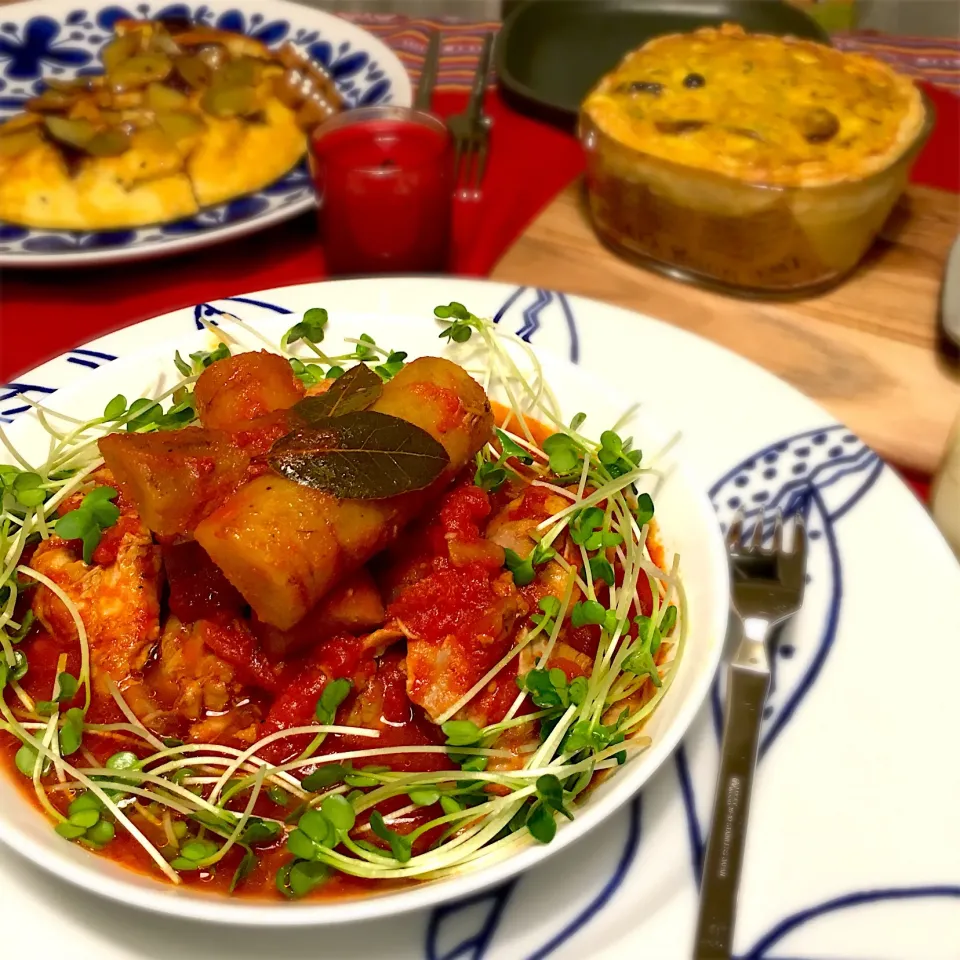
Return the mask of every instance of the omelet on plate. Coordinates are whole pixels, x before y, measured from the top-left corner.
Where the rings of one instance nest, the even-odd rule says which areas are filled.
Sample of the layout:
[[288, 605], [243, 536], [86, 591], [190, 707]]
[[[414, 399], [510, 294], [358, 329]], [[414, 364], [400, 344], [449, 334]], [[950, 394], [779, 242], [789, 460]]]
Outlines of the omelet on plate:
[[40, 228], [84, 230], [120, 229], [165, 222], [196, 214], [201, 208], [259, 190], [288, 172], [305, 153], [309, 131], [343, 106], [329, 75], [287, 44], [275, 53], [254, 38], [179, 21], [120, 21], [116, 25], [116, 36], [102, 51], [104, 74], [67, 81], [49, 79], [43, 93], [27, 102], [25, 110], [0, 126], [0, 220]]

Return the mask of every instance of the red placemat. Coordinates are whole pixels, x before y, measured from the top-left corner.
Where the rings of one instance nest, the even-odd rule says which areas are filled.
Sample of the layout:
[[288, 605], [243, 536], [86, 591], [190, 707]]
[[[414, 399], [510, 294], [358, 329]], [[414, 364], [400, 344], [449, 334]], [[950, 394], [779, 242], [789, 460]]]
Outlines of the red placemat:
[[[255, 290], [324, 278], [323, 256], [312, 216], [307, 215], [246, 238], [177, 257], [124, 265], [53, 271], [5, 271], [0, 288], [0, 381], [109, 330], [183, 306]], [[574, 137], [508, 109], [494, 90], [487, 97], [486, 109], [494, 121], [491, 155], [480, 201], [460, 203], [456, 219], [454, 273], [484, 276], [540, 209], [583, 168], [580, 146]], [[935, 130], [916, 166], [912, 181], [953, 191], [960, 191], [960, 99], [947, 91], [924, 85], [939, 114]], [[460, 92], [438, 93], [433, 107], [443, 116], [465, 108], [466, 95]]]

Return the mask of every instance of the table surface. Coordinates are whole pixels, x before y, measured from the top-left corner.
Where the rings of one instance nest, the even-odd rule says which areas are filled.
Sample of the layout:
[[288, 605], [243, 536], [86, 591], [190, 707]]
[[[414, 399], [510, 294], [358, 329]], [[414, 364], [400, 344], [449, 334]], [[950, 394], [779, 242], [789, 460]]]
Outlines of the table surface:
[[841, 286], [821, 296], [794, 302], [751, 302], [720, 295], [658, 275], [617, 257], [599, 242], [590, 225], [584, 204], [582, 180], [575, 182], [548, 205], [493, 269], [492, 279], [568, 291], [621, 305], [691, 330], [750, 359], [797, 387], [858, 433], [884, 457], [900, 466], [924, 472], [935, 470], [960, 403], [960, 369], [948, 351], [938, 350], [938, 301], [944, 262], [960, 227], [960, 196], [941, 191], [911, 186], [861, 269]]

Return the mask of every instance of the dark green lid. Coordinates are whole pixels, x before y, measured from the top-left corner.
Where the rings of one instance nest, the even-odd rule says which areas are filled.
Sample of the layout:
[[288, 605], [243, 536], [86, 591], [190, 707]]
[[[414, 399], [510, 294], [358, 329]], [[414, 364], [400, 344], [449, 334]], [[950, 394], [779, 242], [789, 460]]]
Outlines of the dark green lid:
[[829, 39], [821, 27], [803, 11], [783, 0], [527, 0], [520, 2], [506, 0], [503, 12], [508, 15], [497, 44], [497, 70], [504, 97], [515, 107], [538, 117], [565, 125], [573, 125], [582, 100], [596, 82], [626, 54], [655, 36], [692, 30], [725, 22], [738, 23], [748, 31], [801, 37], [829, 44]]

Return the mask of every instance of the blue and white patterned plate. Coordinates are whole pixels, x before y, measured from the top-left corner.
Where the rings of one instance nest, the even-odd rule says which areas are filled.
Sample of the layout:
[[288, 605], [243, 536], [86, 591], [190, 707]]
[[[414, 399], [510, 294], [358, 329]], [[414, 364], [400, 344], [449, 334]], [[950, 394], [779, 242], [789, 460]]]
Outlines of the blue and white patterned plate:
[[[108, 3], [103, 0], [31, 0], [0, 8], [0, 122], [23, 109], [26, 100], [42, 91], [45, 78], [67, 79], [101, 71], [100, 52], [112, 36], [114, 23], [121, 18], [185, 17], [208, 26], [249, 34], [271, 47], [289, 41], [328, 68], [349, 106], [412, 103], [409, 77], [396, 55], [378, 39], [356, 26], [327, 13], [283, 0], [209, 0], [203, 3], [124, 0]], [[202, 211], [197, 216], [162, 225], [126, 230], [90, 232], [33, 229], [0, 221], [0, 267], [59, 267], [135, 260], [187, 251], [242, 236], [299, 215], [314, 205], [314, 193], [304, 162], [285, 176], [260, 191]]]
[[[15, 437], [25, 407], [17, 391], [57, 408], [56, 392], [108, 390], [127, 357], [197, 332], [199, 320], [227, 310], [273, 339], [307, 307], [324, 306], [339, 323], [384, 324], [392, 348], [423, 335], [435, 304], [458, 300], [480, 315], [493, 316], [541, 350], [565, 357], [642, 402], [669, 406], [670, 421], [681, 428], [685, 459], [703, 476], [722, 523], [741, 507], [754, 513], [763, 505], [804, 510], [810, 532], [809, 584], [804, 608], [780, 640], [753, 801], [737, 931], [736, 960], [955, 960], [960, 954], [960, 782], [954, 737], [960, 726], [960, 568], [920, 504], [870, 449], [816, 405], [756, 366], [688, 333], [618, 308], [546, 290], [450, 278], [313, 283], [193, 306], [109, 334], [43, 365], [0, 393], [0, 412]], [[721, 690], [687, 731], [682, 746], [633, 801], [581, 839], [521, 876], [434, 909], [348, 926], [295, 930], [234, 928], [150, 915], [67, 885], [0, 846], [0, 927], [5, 957], [36, 952], [38, 931], [54, 931], [72, 960], [353, 960], [687, 960], [691, 956], [699, 874], [716, 774]]]

